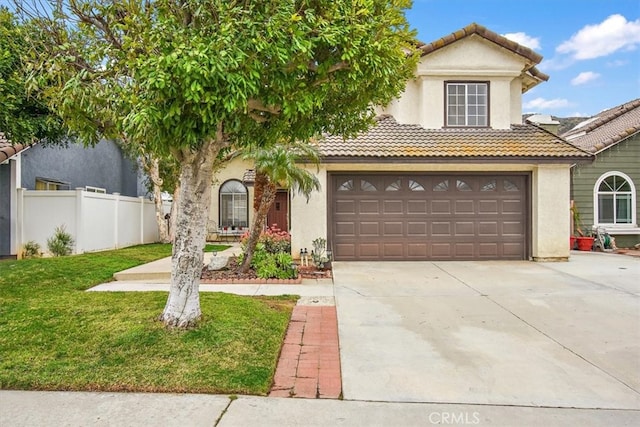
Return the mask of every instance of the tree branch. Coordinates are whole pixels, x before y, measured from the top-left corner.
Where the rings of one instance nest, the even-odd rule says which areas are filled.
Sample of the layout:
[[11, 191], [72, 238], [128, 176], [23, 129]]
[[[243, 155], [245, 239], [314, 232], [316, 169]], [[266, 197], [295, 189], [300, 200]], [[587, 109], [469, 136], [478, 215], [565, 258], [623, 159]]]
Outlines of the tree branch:
[[281, 107], [277, 106], [270, 105], [270, 106], [265, 105], [262, 101], [255, 99], [249, 99], [247, 105], [250, 110], [254, 110], [258, 111], [267, 112], [271, 114], [279, 114], [281, 111]]

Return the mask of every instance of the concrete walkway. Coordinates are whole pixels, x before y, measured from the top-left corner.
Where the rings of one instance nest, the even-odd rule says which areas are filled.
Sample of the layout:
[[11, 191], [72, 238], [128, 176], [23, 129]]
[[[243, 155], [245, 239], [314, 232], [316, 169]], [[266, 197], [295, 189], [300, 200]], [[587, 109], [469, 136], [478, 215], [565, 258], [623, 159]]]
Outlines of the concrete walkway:
[[[114, 274], [115, 281], [144, 281], [156, 283], [170, 283], [172, 263], [170, 256], [149, 263], [130, 268]], [[241, 253], [240, 247], [238, 243], [229, 243], [227, 249], [216, 253], [216, 256], [223, 256], [227, 257], [236, 256]], [[204, 265], [209, 263], [213, 254], [212, 252], [204, 252]]]
[[574, 253], [569, 263], [490, 262], [333, 263], [338, 313], [344, 398], [351, 400], [557, 407], [576, 408], [600, 408], [640, 411], [640, 259], [625, 256], [594, 253]]

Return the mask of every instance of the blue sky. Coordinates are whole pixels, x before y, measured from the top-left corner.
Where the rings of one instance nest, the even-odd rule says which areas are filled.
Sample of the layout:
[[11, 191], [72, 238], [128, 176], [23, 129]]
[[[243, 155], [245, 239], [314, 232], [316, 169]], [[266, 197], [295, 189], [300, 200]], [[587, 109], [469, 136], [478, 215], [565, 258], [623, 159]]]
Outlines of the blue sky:
[[545, 58], [537, 68], [550, 76], [549, 81], [542, 83], [523, 95], [523, 112], [534, 112], [562, 117], [577, 116], [590, 116], [601, 111], [640, 97], [640, 0], [414, 0], [412, 8], [406, 14], [411, 26], [418, 31], [418, 39], [428, 43], [475, 22], [495, 32], [533, 49]]

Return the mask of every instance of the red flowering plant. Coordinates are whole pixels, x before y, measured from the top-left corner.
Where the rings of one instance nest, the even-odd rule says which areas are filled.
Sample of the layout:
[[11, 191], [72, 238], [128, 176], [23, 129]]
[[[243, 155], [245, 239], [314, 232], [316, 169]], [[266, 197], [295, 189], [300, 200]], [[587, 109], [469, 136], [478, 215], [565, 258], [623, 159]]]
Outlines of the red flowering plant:
[[[274, 224], [261, 233], [258, 243], [252, 259], [251, 265], [256, 271], [257, 276], [263, 278], [276, 278], [285, 279], [297, 277], [297, 272], [290, 253], [291, 249], [291, 237], [288, 232], [280, 229]], [[240, 262], [243, 257], [249, 237], [249, 233], [245, 232], [241, 238], [240, 242], [242, 253], [239, 257]]]
[[[291, 253], [291, 236], [289, 232], [279, 229], [276, 223], [261, 233], [258, 243], [259, 246], [263, 246], [265, 251], [272, 254], [280, 253], [282, 252], [287, 253]], [[244, 253], [249, 235], [248, 231], [241, 236], [240, 243], [241, 247]]]

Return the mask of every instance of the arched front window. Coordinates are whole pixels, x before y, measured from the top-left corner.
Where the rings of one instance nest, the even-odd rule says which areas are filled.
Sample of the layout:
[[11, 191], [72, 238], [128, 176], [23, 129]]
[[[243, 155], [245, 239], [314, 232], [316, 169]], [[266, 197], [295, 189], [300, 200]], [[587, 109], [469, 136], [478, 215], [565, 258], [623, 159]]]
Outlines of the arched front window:
[[219, 194], [219, 227], [248, 227], [248, 192], [246, 187], [239, 180], [228, 180], [220, 187]]
[[608, 225], [631, 225], [636, 223], [636, 215], [635, 208], [636, 192], [632, 180], [622, 172], [612, 171], [601, 176], [596, 183], [594, 189], [594, 216], [597, 224]]

